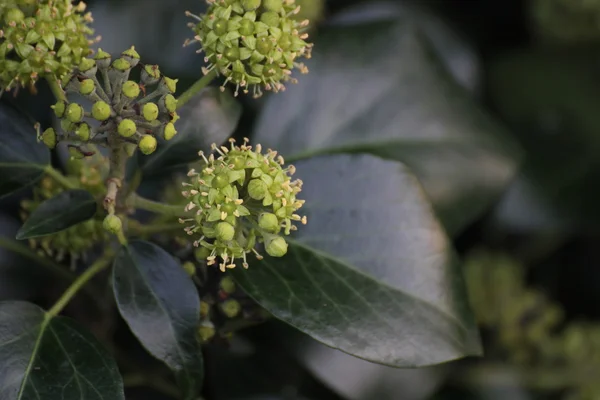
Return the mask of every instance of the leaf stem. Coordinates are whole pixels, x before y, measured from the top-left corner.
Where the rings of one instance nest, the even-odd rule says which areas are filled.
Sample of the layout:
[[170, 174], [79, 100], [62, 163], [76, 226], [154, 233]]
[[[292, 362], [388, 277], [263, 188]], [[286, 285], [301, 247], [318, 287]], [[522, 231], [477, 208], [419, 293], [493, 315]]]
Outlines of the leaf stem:
[[134, 235], [141, 236], [148, 236], [154, 234], [163, 232], [181, 230], [182, 226], [179, 222], [173, 223], [160, 223], [142, 224], [137, 221], [133, 220], [129, 220], [128, 225], [130, 230]]
[[171, 216], [187, 216], [191, 215], [188, 212], [184, 211], [184, 207], [181, 205], [170, 205], [158, 202], [144, 198], [136, 194], [132, 194], [130, 198], [131, 200], [131, 204], [136, 208], [160, 214]]
[[87, 282], [100, 272], [110, 265], [110, 262], [112, 258], [111, 252], [107, 252], [97, 260], [73, 282], [56, 302], [48, 312], [49, 317], [57, 316], [64, 308], [68, 303]]
[[207, 86], [217, 77], [217, 72], [215, 68], [209, 72], [193, 84], [183, 93], [177, 98], [177, 108], [181, 107], [185, 104], [195, 95]]
[[55, 75], [46, 75], [45, 78], [52, 92], [56, 99], [61, 101], [65, 101], [67, 100], [66, 95], [59, 82]]
[[67, 189], [77, 189], [78, 187], [77, 185], [67, 179], [61, 172], [54, 168], [50, 165], [48, 165], [44, 168], [44, 172], [50, 176], [60, 184]]

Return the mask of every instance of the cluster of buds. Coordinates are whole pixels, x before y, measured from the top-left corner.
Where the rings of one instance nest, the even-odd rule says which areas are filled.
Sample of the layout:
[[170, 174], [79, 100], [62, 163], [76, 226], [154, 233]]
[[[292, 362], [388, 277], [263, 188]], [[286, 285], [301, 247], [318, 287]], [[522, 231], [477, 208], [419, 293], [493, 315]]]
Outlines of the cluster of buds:
[[[59, 232], [46, 236], [29, 240], [30, 246], [44, 256], [53, 258], [60, 262], [68, 256], [73, 263], [81, 258], [85, 258], [86, 253], [90, 251], [95, 245], [106, 240], [107, 236], [102, 225], [102, 221], [96, 218], [92, 218]], [[65, 178], [75, 185], [89, 191], [95, 196], [105, 191], [105, 172], [106, 159], [98, 154], [81, 160], [69, 160], [67, 170], [71, 173]], [[45, 176], [33, 190], [33, 198], [22, 201], [20, 215], [24, 221], [34, 212], [41, 203], [55, 196], [65, 189], [50, 176]]]
[[286, 82], [297, 82], [291, 76], [293, 68], [297, 68], [303, 73], [308, 72], [307, 67], [295, 60], [302, 56], [310, 58], [312, 44], [307, 43], [308, 34], [303, 32], [309, 24], [308, 20], [298, 21], [292, 17], [300, 12], [300, 7], [296, 5], [294, 0], [207, 0], [209, 4], [206, 14], [200, 17], [187, 12], [187, 15], [195, 18], [198, 22], [189, 25], [196, 34], [193, 40], [188, 40], [185, 45], [199, 41], [205, 54], [205, 61], [210, 64], [202, 72], [207, 74], [214, 70], [225, 77], [225, 83], [230, 82], [236, 86], [235, 95], [241, 87], [246, 94], [252, 86], [254, 97], [262, 95], [261, 87], [275, 92], [284, 90]]
[[[177, 101], [173, 94], [176, 89], [177, 80], [171, 79], [161, 74], [158, 65], [141, 65], [139, 54], [132, 47], [122, 53], [120, 58], [112, 60], [110, 55], [100, 49], [94, 57], [83, 59], [78, 68], [65, 86], [66, 92], [79, 94], [92, 102], [91, 110], [85, 110], [83, 106], [75, 102], [59, 101], [53, 107], [56, 116], [61, 119], [60, 128], [58, 132], [51, 127], [42, 133], [41, 140], [52, 149], [60, 141], [82, 143], [89, 142], [114, 146], [121, 144], [127, 149], [135, 149], [137, 145], [143, 154], [152, 154], [157, 148], [157, 136], [169, 140], [177, 134], [174, 124], [178, 118], [176, 111]], [[130, 72], [137, 66], [141, 67], [139, 82], [130, 79]], [[148, 89], [152, 86], [156, 87], [151, 93]]]
[[84, 14], [86, 6], [82, 1], [75, 5], [69, 0], [44, 0], [40, 1], [22, 0], [3, 0], [0, 5], [0, 88], [9, 90], [15, 87], [33, 86], [41, 75], [50, 75], [59, 79], [71, 71], [85, 57], [92, 53], [89, 46], [100, 38], [90, 39], [93, 31], [87, 24], [93, 21], [90, 13]]
[[302, 180], [291, 181], [290, 176], [294, 174], [295, 168], [291, 165], [283, 169], [284, 161], [283, 157], [270, 149], [264, 155], [259, 144], [254, 149], [248, 145], [248, 139], [240, 146], [235, 146], [235, 140], [230, 139], [231, 147], [211, 145], [214, 152], [207, 157], [201, 151], [199, 154], [206, 165], [199, 171], [191, 169], [188, 174], [190, 181], [182, 184], [186, 187], [182, 194], [189, 201], [185, 207], [185, 211], [195, 213], [194, 217], [179, 220], [187, 225], [185, 233], [200, 236], [194, 242], [194, 246], [199, 248], [200, 258], [206, 259], [208, 266], [217, 263], [217, 257], [220, 257], [219, 267], [222, 271], [235, 267], [235, 259], [242, 259], [244, 268], [248, 268], [246, 254], [253, 252], [259, 260], [263, 258], [255, 248], [256, 243], [264, 243], [265, 250], [270, 256], [281, 257], [287, 253], [288, 244], [280, 234], [289, 235], [295, 228], [292, 221], [301, 221], [304, 225], [307, 219], [295, 213], [305, 202], [296, 198], [302, 187]]

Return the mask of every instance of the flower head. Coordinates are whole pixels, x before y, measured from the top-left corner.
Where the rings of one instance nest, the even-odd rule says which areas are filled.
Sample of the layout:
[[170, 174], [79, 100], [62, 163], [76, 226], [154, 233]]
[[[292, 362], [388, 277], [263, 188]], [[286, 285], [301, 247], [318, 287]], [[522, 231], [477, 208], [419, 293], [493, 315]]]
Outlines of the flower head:
[[200, 252], [210, 266], [219, 262], [220, 271], [235, 267], [235, 259], [242, 259], [244, 268], [248, 267], [246, 255], [252, 251], [259, 260], [263, 258], [255, 248], [256, 243], [263, 243], [267, 253], [274, 257], [282, 257], [287, 251], [287, 243], [280, 234], [287, 235], [297, 228], [292, 224], [297, 220], [306, 223], [306, 218], [295, 213], [305, 202], [296, 198], [302, 187], [302, 180], [290, 180], [296, 169], [291, 165], [284, 168], [284, 159], [276, 151], [268, 150], [264, 155], [259, 144], [254, 149], [248, 145], [248, 139], [240, 146], [236, 146], [234, 140], [230, 139], [231, 147], [211, 145], [214, 152], [207, 157], [201, 152], [199, 153], [205, 164], [199, 172], [193, 169], [187, 174], [191, 181], [183, 183], [184, 187], [183, 196], [189, 200], [184, 210], [195, 213], [193, 217], [179, 220], [187, 225], [185, 229], [187, 234], [197, 236], [194, 245], [205, 250]]
[[13, 87], [33, 85], [41, 75], [50, 74], [60, 79], [78, 65], [82, 59], [91, 53], [89, 46], [100, 38], [90, 39], [93, 31], [87, 24], [93, 21], [90, 13], [83, 14], [86, 8], [85, 3], [79, 2], [75, 5], [69, 0], [43, 0], [39, 1], [23, 0], [5, 0], [0, 3], [0, 89], [12, 89]]
[[255, 97], [262, 95], [261, 87], [277, 92], [285, 89], [284, 84], [289, 81], [296, 82], [290, 75], [295, 67], [305, 74], [309, 70], [296, 60], [301, 56], [310, 57], [312, 45], [306, 42], [308, 34], [302, 32], [308, 25], [308, 20], [298, 21], [292, 17], [300, 12], [300, 7], [295, 4], [295, 0], [207, 0], [209, 7], [205, 15], [199, 17], [187, 12], [199, 22], [190, 25], [196, 34], [193, 40], [186, 41], [186, 45], [197, 41], [200, 42], [209, 66], [202, 71], [206, 74], [215, 70], [236, 86], [236, 96], [240, 88], [247, 94], [252, 86]]
[[[143, 154], [151, 154], [156, 150], [157, 144], [156, 135], [170, 141], [177, 133], [174, 123], [178, 118], [176, 111], [177, 102], [174, 96], [177, 80], [164, 76], [156, 65], [141, 65], [139, 54], [132, 47], [122, 53], [120, 57], [113, 60], [109, 54], [101, 50], [92, 58], [84, 58], [65, 85], [65, 91], [77, 93], [93, 102], [89, 111], [78, 103], [58, 101], [53, 107], [56, 116], [61, 119], [60, 130], [46, 135], [45, 143], [50, 146], [61, 140], [84, 143], [89, 141], [118, 140], [124, 145], [135, 147], [137, 145]], [[139, 81], [130, 79], [130, 73], [137, 65], [141, 70]]]

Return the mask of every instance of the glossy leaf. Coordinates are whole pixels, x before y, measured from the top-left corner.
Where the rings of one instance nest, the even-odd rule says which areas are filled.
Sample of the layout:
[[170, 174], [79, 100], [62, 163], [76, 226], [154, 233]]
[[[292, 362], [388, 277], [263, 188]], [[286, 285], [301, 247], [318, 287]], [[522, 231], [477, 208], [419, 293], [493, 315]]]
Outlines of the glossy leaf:
[[124, 400], [123, 383], [116, 364], [109, 354], [91, 334], [80, 328], [71, 320], [63, 317], [53, 317], [37, 306], [29, 303], [17, 301], [0, 302], [0, 349], [2, 356], [0, 360], [0, 398], [4, 400], [28, 400], [33, 399], [56, 400]]
[[162, 361], [173, 370], [187, 399], [194, 399], [201, 386], [203, 377], [203, 362], [199, 343], [196, 334], [199, 325], [200, 307], [199, 296], [193, 283], [182, 267], [172, 256], [156, 245], [143, 241], [135, 241], [121, 249], [115, 260], [113, 271], [113, 288], [119, 311], [133, 332], [142, 344], [153, 356]]
[[331, 27], [319, 36], [311, 60], [307, 63], [311, 73], [299, 77], [299, 85], [290, 85], [286, 93], [270, 97], [255, 129], [255, 141], [278, 150], [282, 154], [293, 159], [306, 158], [316, 154], [339, 152], [366, 152], [405, 163], [418, 177], [447, 229], [454, 235], [483, 211], [512, 178], [516, 170], [519, 151], [506, 132], [476, 104], [468, 93], [456, 83], [434, 54], [430, 44], [420, 33], [420, 29], [411, 23], [411, 14], [407, 13], [399, 20], [360, 24], [345, 24]]
[[157, 174], [171, 168], [188, 164], [199, 159], [198, 151], [202, 150], [207, 151], [213, 142], [219, 144], [225, 141], [233, 132], [236, 127], [242, 111], [240, 104], [233, 98], [229, 92], [222, 92], [217, 88], [209, 86], [176, 111], [181, 118], [176, 125], [178, 133], [172, 140], [161, 143], [154, 154], [140, 159], [145, 174]]
[[478, 331], [468, 305], [461, 272], [450, 243], [415, 179], [405, 167], [398, 163], [363, 154], [323, 156], [297, 163], [298, 174], [304, 183], [300, 198], [307, 200], [302, 210], [308, 218], [308, 224], [300, 227], [285, 257], [278, 259], [267, 257], [262, 261], [252, 262], [248, 270], [234, 269], [234, 276], [249, 294], [271, 313], [325, 344], [366, 360], [394, 366], [413, 367], [439, 363], [481, 352]]
[[97, 209], [96, 199], [87, 191], [83, 190], [66, 190], [40, 204], [32, 213], [18, 232], [16, 238], [19, 239], [28, 239], [52, 234], [63, 230], [93, 217]]
[[37, 141], [34, 125], [27, 117], [15, 109], [5, 104], [0, 104], [0, 198], [9, 194], [23, 187], [34, 183], [44, 174], [44, 168], [50, 163], [50, 153], [48, 148]]

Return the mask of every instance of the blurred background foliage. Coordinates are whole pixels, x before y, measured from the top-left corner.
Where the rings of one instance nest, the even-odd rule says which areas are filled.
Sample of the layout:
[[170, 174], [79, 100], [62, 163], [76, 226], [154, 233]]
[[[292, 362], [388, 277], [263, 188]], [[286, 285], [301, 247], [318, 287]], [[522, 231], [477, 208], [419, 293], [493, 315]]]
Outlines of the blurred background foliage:
[[[230, 344], [206, 348], [206, 393], [208, 399], [409, 399], [600, 399], [600, 245], [600, 78], [600, 0], [415, 0], [411, 1], [303, 0], [304, 12], [311, 20], [315, 50], [330, 58], [314, 67], [305, 84], [273, 99], [267, 96], [259, 101], [241, 97], [243, 112], [236, 135], [253, 135], [264, 142], [276, 142], [281, 153], [318, 151], [353, 145], [359, 139], [375, 144], [368, 151], [385, 158], [398, 157], [415, 172], [462, 257], [472, 305], [484, 336], [485, 356], [418, 370], [398, 370], [362, 361], [326, 347], [276, 321], [242, 331]], [[103, 50], [116, 53], [133, 43], [148, 63], [159, 63], [167, 75], [180, 78], [181, 89], [199, 77], [202, 58], [180, 44], [190, 35], [184, 11], [201, 12], [205, 4], [200, 0], [88, 0]], [[17, 252], [0, 248], [0, 299], [24, 298], [32, 301], [59, 293], [62, 285]], [[0, 201], [0, 236], [12, 237], [18, 228], [19, 196]], [[45, 107], [51, 94], [42, 85], [37, 96], [25, 95], [17, 99], [34, 111], [34, 117], [47, 125], [51, 117]], [[147, 357], [128, 332], [116, 332], [127, 357]], [[162, 399], [159, 395], [136, 388], [133, 381], [127, 393], [134, 399]], [[69, 312], [92, 323], [94, 310], [77, 310], [76, 303]], [[141, 191], [156, 191], [161, 181], [159, 176]], [[275, 138], [269, 130], [280, 131], [284, 126], [289, 135]], [[148, 358], [150, 371], [156, 363]]]

